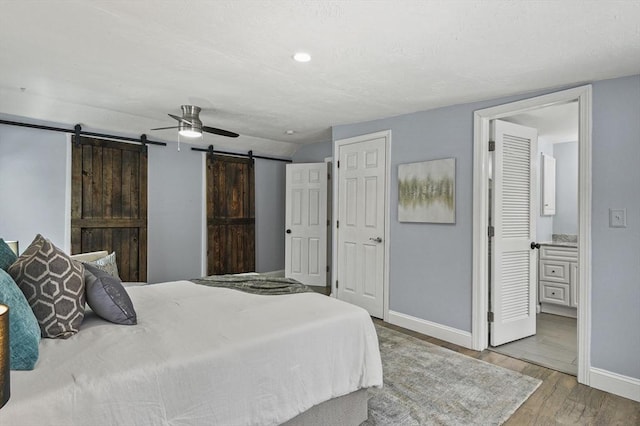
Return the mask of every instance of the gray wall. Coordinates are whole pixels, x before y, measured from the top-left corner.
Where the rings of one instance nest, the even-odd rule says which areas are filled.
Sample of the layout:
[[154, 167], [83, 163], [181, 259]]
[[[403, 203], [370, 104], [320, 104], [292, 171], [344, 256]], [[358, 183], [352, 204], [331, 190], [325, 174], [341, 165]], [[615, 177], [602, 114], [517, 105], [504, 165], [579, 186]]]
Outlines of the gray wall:
[[[550, 91], [454, 106], [369, 122], [338, 126], [333, 129], [334, 140], [388, 129], [392, 130], [391, 158], [390, 309], [399, 312], [466, 331], [471, 331], [472, 203], [473, 111], [539, 95]], [[640, 166], [640, 75], [593, 83], [593, 214], [592, 221], [593, 263], [593, 299], [592, 366], [640, 379], [640, 364], [637, 359], [640, 348], [640, 308]], [[455, 156], [457, 162], [456, 205], [456, 225], [417, 224], [399, 223], [397, 219], [397, 164]], [[608, 207], [627, 208], [627, 229], [608, 229]]]
[[256, 272], [266, 272], [284, 269], [284, 260], [285, 240], [284, 236], [285, 222], [285, 173], [286, 163], [278, 161], [265, 160], [257, 159], [255, 165], [256, 239]]
[[302, 146], [301, 148], [296, 151], [292, 158], [294, 163], [304, 163], [323, 162], [326, 157], [331, 157], [333, 149], [332, 142], [330, 141], [326, 141]]
[[[525, 98], [530, 96], [521, 96], [447, 107], [369, 122], [333, 127], [334, 140], [391, 129], [392, 133], [391, 152], [390, 224], [389, 295], [390, 310], [469, 332], [472, 324], [471, 278], [472, 262], [472, 180], [473, 158], [473, 111]], [[397, 169], [399, 164], [445, 158], [456, 157], [456, 224], [400, 223], [397, 219]]]
[[[541, 207], [538, 210], [538, 219], [536, 223], [536, 227], [537, 241], [551, 241], [553, 232], [554, 216], [550, 215], [543, 216]], [[553, 156], [553, 143], [540, 138], [538, 141], [538, 174], [537, 191], [539, 199], [539, 206], [543, 205], [542, 200], [542, 153]]]
[[556, 143], [553, 147], [553, 155], [556, 160], [556, 214], [553, 219], [553, 234], [571, 234], [576, 235], [578, 232], [578, 142], [574, 142]]
[[[640, 75], [631, 77], [598, 82], [593, 85], [593, 167], [592, 234], [593, 275], [592, 280], [592, 366], [640, 379], [640, 376], [640, 284]], [[609, 228], [609, 208], [627, 208], [627, 228]]]
[[[69, 251], [70, 247], [66, 214], [70, 200], [67, 178], [69, 171], [67, 148], [68, 134], [4, 125], [0, 125], [0, 184], [2, 200], [0, 204], [0, 237], [9, 240], [19, 239], [21, 251], [26, 248], [37, 233], [41, 233], [62, 249]], [[148, 181], [148, 282], [159, 282], [198, 277], [202, 275], [203, 213], [203, 153], [190, 151], [190, 145], [182, 143], [180, 153], [175, 143], [169, 143], [167, 147], [149, 146]], [[284, 269], [284, 162], [256, 159], [256, 270], [267, 271]], [[66, 127], [55, 123], [30, 121], [22, 118], [2, 115], [7, 120]]]
[[[70, 245], [65, 234], [67, 203], [67, 175], [66, 171], [68, 139], [66, 134], [12, 126], [0, 125], [0, 236], [6, 240], [18, 240], [22, 253], [39, 233], [51, 240], [55, 245], [64, 250], [68, 250]], [[6, 117], [12, 121], [16, 117]]]
[[180, 153], [174, 143], [165, 147], [150, 146], [148, 158], [148, 281], [152, 283], [199, 277], [202, 269], [203, 217], [203, 153], [190, 150], [190, 145], [182, 143]]

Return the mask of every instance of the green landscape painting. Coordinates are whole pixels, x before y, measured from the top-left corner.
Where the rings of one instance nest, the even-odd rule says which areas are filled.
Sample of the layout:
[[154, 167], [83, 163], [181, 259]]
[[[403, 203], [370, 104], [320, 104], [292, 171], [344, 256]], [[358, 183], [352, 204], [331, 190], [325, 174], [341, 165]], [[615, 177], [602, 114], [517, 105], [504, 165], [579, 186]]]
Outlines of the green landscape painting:
[[455, 223], [455, 158], [435, 160], [416, 163], [403, 164], [398, 166], [398, 221], [406, 222]]

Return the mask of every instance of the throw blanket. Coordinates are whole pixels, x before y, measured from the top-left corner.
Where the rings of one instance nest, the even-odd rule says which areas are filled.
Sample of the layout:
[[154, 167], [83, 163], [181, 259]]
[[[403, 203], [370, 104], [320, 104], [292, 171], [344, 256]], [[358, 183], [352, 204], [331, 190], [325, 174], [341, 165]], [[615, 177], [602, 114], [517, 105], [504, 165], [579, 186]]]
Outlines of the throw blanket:
[[254, 294], [267, 295], [278, 295], [310, 292], [314, 291], [307, 286], [293, 279], [288, 278], [271, 276], [262, 274], [264, 275], [214, 275], [191, 280], [193, 283], [214, 287], [228, 288]]

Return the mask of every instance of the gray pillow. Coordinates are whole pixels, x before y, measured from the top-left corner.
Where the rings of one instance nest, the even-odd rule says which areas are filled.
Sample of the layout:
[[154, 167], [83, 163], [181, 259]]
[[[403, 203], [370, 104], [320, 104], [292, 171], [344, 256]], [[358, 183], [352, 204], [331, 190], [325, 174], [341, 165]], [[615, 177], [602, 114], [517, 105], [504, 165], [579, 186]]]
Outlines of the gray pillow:
[[116, 259], [116, 253], [112, 251], [112, 253], [102, 258], [92, 261], [84, 262], [85, 264], [89, 263], [106, 272], [112, 276], [119, 279], [119, 274]]
[[84, 317], [85, 293], [83, 273], [84, 269], [82, 264], [74, 261], [66, 254], [39, 233], [32, 243], [7, 270], [25, 296], [39, 324], [42, 337], [51, 338], [67, 338], [78, 332]]
[[104, 319], [117, 324], [128, 325], [133, 325], [137, 324], [137, 316], [131, 300], [119, 278], [114, 277], [90, 263], [85, 263], [85, 277], [86, 300], [93, 311], [99, 316]]

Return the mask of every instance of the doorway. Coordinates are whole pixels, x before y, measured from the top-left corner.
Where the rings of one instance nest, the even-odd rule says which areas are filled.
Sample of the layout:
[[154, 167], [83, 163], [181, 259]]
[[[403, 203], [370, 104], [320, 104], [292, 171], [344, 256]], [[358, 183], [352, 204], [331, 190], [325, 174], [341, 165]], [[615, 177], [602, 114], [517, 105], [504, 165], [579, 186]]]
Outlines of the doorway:
[[[578, 175], [578, 102], [574, 101], [544, 107], [515, 115], [503, 117], [498, 121], [519, 128], [523, 126], [537, 134], [537, 144], [530, 156], [533, 180], [530, 186], [530, 211], [532, 235], [525, 245], [529, 246], [529, 241], [534, 241], [529, 252], [533, 261], [531, 294], [532, 326], [528, 333], [523, 332], [497, 342], [490, 326], [489, 350], [497, 352], [569, 374], [577, 375], [577, 291]], [[492, 215], [493, 203], [491, 190], [489, 219], [500, 216], [501, 210]], [[490, 178], [490, 191], [493, 186], [499, 168], [494, 165], [493, 174]], [[507, 206], [501, 208], [506, 212], [513, 213], [514, 200], [509, 200]], [[490, 311], [494, 312], [496, 308], [490, 295]], [[495, 276], [489, 279], [494, 287], [499, 277]], [[509, 268], [508, 276], [513, 278], [513, 268]], [[497, 148], [492, 155], [495, 163]], [[502, 222], [494, 228], [500, 230]], [[513, 223], [509, 223], [509, 229], [513, 230]], [[528, 246], [522, 252], [526, 254]], [[513, 290], [509, 296], [513, 299]], [[489, 250], [489, 258], [493, 253]]]
[[333, 216], [336, 220], [334, 225], [333, 258], [332, 292], [340, 299], [362, 307], [375, 317], [387, 320], [389, 293], [388, 289], [389, 225], [389, 192], [390, 172], [389, 157], [391, 137], [390, 130], [335, 141], [334, 146], [335, 161], [333, 190], [335, 200]]
[[285, 232], [285, 277], [295, 279], [307, 285], [317, 287], [327, 287], [327, 274], [328, 270], [327, 255], [327, 230], [328, 226], [327, 219], [327, 193], [328, 167], [326, 162], [321, 163], [299, 163], [286, 165]]
[[590, 349], [591, 245], [591, 105], [592, 91], [591, 86], [587, 85], [525, 100], [476, 111], [474, 115], [474, 138], [473, 205], [474, 211], [472, 297], [473, 308], [472, 327], [473, 350], [483, 350], [488, 347], [489, 309], [488, 291], [489, 283], [488, 262], [489, 232], [488, 234], [489, 218], [488, 200], [489, 194], [489, 156], [490, 124], [493, 120], [528, 112], [542, 107], [577, 101], [579, 114], [578, 205], [579, 212], [577, 254], [577, 271], [576, 284], [580, 298], [577, 302], [577, 378], [580, 383], [589, 385]]

